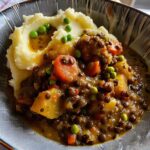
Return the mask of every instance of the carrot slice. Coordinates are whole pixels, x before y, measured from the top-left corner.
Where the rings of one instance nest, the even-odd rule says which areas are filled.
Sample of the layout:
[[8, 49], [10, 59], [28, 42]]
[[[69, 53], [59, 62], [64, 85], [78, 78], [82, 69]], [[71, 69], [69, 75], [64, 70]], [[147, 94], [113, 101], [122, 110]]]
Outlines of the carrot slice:
[[76, 80], [79, 72], [79, 67], [78, 69], [77, 63], [74, 57], [73, 57], [69, 55], [60, 55], [55, 59], [54, 64], [54, 72], [55, 74], [58, 78], [59, 79], [64, 82], [68, 83], [72, 82]]
[[74, 145], [76, 141], [76, 135], [75, 134], [71, 134], [69, 135], [68, 136], [68, 140], [67, 138], [68, 145]]
[[86, 71], [87, 75], [91, 76], [91, 77], [95, 76], [101, 72], [100, 63], [99, 61], [94, 61], [96, 62], [92, 62], [88, 64]]

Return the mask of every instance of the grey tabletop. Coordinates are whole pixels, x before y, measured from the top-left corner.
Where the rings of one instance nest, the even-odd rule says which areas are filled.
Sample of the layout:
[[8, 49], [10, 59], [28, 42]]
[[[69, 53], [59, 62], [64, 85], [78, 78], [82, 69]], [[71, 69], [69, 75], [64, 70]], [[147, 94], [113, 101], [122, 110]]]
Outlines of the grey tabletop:
[[136, 0], [134, 7], [139, 9], [149, 14], [150, 14], [150, 0]]

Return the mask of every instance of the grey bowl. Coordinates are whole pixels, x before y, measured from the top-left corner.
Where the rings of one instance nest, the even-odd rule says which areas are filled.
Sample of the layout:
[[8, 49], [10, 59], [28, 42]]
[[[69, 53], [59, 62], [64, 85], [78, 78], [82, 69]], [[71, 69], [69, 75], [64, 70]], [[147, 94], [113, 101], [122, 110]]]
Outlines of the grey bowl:
[[13, 97], [11, 89], [8, 86], [8, 76], [9, 78], [8, 70], [6, 67], [6, 59], [5, 57], [6, 51], [10, 44], [10, 42], [8, 39], [9, 35], [13, 30], [15, 26], [20, 26], [23, 20], [21, 15], [30, 15], [41, 11], [45, 15], [52, 15], [56, 14], [58, 9], [65, 9], [69, 7], [73, 7], [76, 11], [80, 11], [92, 17], [98, 26], [103, 25], [111, 32], [117, 36], [124, 44], [129, 46], [133, 50], [134, 50], [141, 56], [142, 56], [150, 70], [150, 16], [147, 15], [139, 11], [121, 4], [103, 0], [39, 0], [37, 1], [28, 2], [16, 5], [0, 13], [0, 79], [0, 138], [9, 144], [16, 149], [21, 150], [62, 150], [70, 149], [71, 150], [137, 150], [149, 150], [150, 144], [150, 113], [147, 112], [140, 123], [133, 129], [117, 140], [108, 142], [100, 145], [80, 147], [71, 147], [62, 145], [58, 143], [45, 138], [35, 132], [27, 125], [21, 120], [20, 116], [13, 113], [11, 106], [11, 104]]

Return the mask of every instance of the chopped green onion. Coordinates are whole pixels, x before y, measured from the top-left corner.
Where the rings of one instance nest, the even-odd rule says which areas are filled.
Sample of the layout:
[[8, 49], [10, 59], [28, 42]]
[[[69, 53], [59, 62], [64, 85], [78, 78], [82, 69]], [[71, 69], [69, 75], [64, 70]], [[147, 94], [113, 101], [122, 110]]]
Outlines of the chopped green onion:
[[70, 22], [71, 21], [67, 18], [64, 18], [63, 22], [66, 24], [69, 24]]
[[125, 113], [123, 113], [122, 112], [121, 117], [124, 121], [128, 121], [128, 115]]
[[61, 39], [62, 43], [66, 43], [68, 39], [67, 40], [67, 36], [63, 36]]
[[38, 36], [38, 35], [37, 31], [31, 31], [30, 34], [30, 38], [37, 38]]
[[67, 37], [67, 41], [71, 41], [73, 39], [71, 34], [68, 34]]
[[69, 25], [68, 24], [65, 28], [66, 31], [69, 32], [71, 31], [71, 26]]
[[80, 130], [78, 125], [76, 124], [74, 124], [73, 126], [72, 124], [71, 131], [73, 134], [77, 134]]
[[75, 56], [76, 58], [80, 58], [81, 56], [81, 52], [78, 50], [75, 51]]
[[91, 87], [91, 93], [93, 94], [97, 94], [98, 92], [98, 91], [97, 87]]
[[56, 80], [51, 80], [50, 79], [49, 84], [52, 85], [56, 84]]
[[41, 26], [38, 28], [38, 32], [39, 34], [43, 34], [47, 32], [47, 30], [45, 26], [43, 26], [45, 25]]

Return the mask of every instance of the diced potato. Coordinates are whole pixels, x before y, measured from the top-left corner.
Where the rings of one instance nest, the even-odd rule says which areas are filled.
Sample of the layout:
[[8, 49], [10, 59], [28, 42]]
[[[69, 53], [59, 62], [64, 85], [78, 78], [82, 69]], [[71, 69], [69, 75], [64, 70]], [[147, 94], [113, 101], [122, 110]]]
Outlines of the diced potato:
[[65, 43], [63, 43], [59, 40], [53, 40], [50, 44], [48, 49], [49, 51], [48, 52], [51, 59], [55, 59], [58, 55], [73, 55], [74, 49], [72, 44], [70, 43], [69, 42], [64, 44]]
[[124, 74], [125, 75], [127, 79], [131, 79], [133, 76], [133, 72], [130, 68], [129, 70], [129, 66], [126, 60], [124, 58], [124, 60], [116, 63], [115, 67], [118, 71], [120, 74]]
[[100, 26], [98, 29], [99, 32], [105, 35], [106, 40], [115, 41], [117, 41], [117, 38], [113, 35], [109, 33], [107, 29], [103, 26]]
[[[63, 110], [61, 106], [61, 102], [60, 98], [61, 94], [60, 90], [55, 88], [52, 88], [52, 89], [45, 91], [42, 92], [38, 95], [33, 104], [31, 107], [31, 111], [41, 115], [47, 118], [51, 119], [58, 118], [61, 114], [62, 116]], [[46, 96], [47, 95], [49, 96]]]
[[109, 111], [114, 110], [117, 102], [115, 98], [112, 98], [108, 104], [107, 102], [104, 106], [104, 110]]
[[118, 74], [116, 78], [118, 81], [118, 85], [114, 87], [115, 94], [117, 94], [117, 95], [124, 91], [125, 92], [129, 91], [128, 90], [127, 80], [125, 76], [122, 74]]

